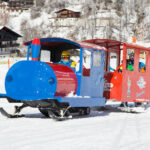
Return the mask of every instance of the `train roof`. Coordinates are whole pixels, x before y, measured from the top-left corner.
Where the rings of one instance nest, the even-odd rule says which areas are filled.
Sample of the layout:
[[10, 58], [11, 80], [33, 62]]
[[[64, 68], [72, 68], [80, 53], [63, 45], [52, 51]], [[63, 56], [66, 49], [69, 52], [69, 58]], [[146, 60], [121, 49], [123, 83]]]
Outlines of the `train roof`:
[[131, 44], [115, 40], [109, 39], [92, 39], [83, 41], [84, 42], [91, 43], [104, 47], [108, 50], [115, 50], [119, 51], [123, 49], [123, 44], [125, 44], [131, 47], [138, 48], [138, 49], [150, 51], [150, 48], [149, 48], [135, 44]]
[[[106, 48], [96, 44], [92, 43], [84, 42], [85, 41], [81, 42], [77, 42], [62, 38], [40, 38], [39, 41], [40, 39], [40, 44], [42, 49], [50, 49], [50, 50], [54, 49], [58, 49], [62, 48], [60, 49], [64, 50], [78, 48], [82, 47], [85, 48], [100, 50], [106, 51], [107, 50]], [[31, 45], [32, 43], [32, 41], [27, 41], [29, 42], [25, 42], [24, 45]]]
[[91, 43], [101, 46], [105, 47], [108, 51], [111, 50], [117, 50], [118, 51], [122, 50], [122, 48], [123, 42], [115, 40], [109, 39], [89, 39], [91, 40], [86, 40], [83, 42]]

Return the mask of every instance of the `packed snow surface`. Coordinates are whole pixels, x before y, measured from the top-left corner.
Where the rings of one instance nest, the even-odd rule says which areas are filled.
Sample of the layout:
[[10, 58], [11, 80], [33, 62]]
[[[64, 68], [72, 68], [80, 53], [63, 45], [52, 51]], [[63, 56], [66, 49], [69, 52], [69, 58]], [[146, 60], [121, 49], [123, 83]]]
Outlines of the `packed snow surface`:
[[[21, 112], [27, 115], [23, 118], [11, 119], [6, 118], [0, 114], [0, 150], [63, 150], [148, 150], [150, 146], [150, 108], [143, 113], [127, 113], [120, 111], [114, 108], [106, 111], [97, 111], [93, 110], [89, 116], [83, 117], [75, 117], [75, 118], [63, 121], [53, 121], [55, 120], [45, 118], [37, 109], [33, 108], [26, 108]], [[5, 75], [8, 69], [8, 65], [0, 65], [0, 91], [4, 93], [5, 92], [4, 85], [4, 81]], [[7, 111], [12, 113], [14, 104], [11, 104], [6, 101], [6, 99], [0, 99], [0, 107], [4, 107]], [[117, 105], [115, 102], [112, 104]]]

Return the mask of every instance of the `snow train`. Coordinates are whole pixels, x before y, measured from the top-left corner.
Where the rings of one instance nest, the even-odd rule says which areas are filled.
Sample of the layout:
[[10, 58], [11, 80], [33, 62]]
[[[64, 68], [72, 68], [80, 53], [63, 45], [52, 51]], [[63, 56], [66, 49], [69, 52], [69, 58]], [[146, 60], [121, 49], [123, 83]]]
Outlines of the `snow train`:
[[[21, 106], [15, 106], [15, 115], [9, 114], [1, 107], [0, 112], [4, 115], [11, 118], [16, 117], [21, 117], [24, 115], [18, 115], [23, 108], [28, 106], [38, 108], [41, 113], [48, 117], [62, 120], [62, 119], [70, 117], [74, 114], [85, 115], [89, 115], [91, 107], [105, 106], [106, 99], [114, 99], [121, 102], [135, 102], [136, 104], [140, 102], [149, 102], [150, 98], [148, 92], [150, 85], [148, 78], [148, 74], [150, 70], [148, 61], [150, 60], [150, 49], [144, 47], [128, 44], [113, 40], [103, 39], [95, 39], [79, 42], [75, 42], [67, 39], [59, 38], [40, 38], [42, 39], [37, 39], [24, 43], [27, 47], [27, 60], [17, 62], [9, 69], [5, 79], [5, 84], [6, 94], [0, 94], [0, 97], [7, 98], [9, 102], [14, 103], [19, 102], [24, 104]], [[61, 56], [63, 51], [69, 51], [71, 54], [71, 62], [77, 61], [74, 67], [61, 62]], [[130, 58], [131, 52], [133, 56], [133, 60], [132, 64], [134, 67], [133, 71], [127, 70], [128, 62]], [[139, 66], [141, 60], [145, 65], [145, 72], [141, 72]], [[112, 73], [109, 69], [113, 67], [114, 71]], [[123, 59], [120, 58], [123, 53]], [[31, 58], [29, 58], [31, 50]]]
[[[90, 107], [97, 106], [105, 106], [105, 98], [103, 97], [104, 73], [104, 65], [105, 53], [106, 49], [100, 46], [91, 43], [81, 42], [74, 42], [66, 39], [58, 38], [43, 38], [41, 39], [35, 39], [32, 41], [27, 42], [24, 44], [28, 46], [27, 55], [27, 61], [20, 61], [13, 65], [9, 70], [6, 76], [5, 83], [6, 94], [1, 94], [0, 97], [7, 97], [9, 102], [20, 102], [24, 104], [20, 107], [16, 106], [16, 113], [20, 112], [22, 108], [29, 106], [38, 108], [40, 112], [47, 116], [55, 118], [62, 118], [69, 117], [71, 113], [90, 114]], [[61, 55], [64, 50], [69, 51], [77, 54], [74, 59], [78, 59], [78, 68], [73, 68], [60, 62], [61, 58]], [[90, 68], [83, 68], [86, 54], [91, 60]], [[12, 115], [8, 114], [5, 110], [1, 108], [1, 113], [9, 117], [20, 117], [17, 115]], [[30, 49], [31, 51], [32, 60], [29, 59]]]

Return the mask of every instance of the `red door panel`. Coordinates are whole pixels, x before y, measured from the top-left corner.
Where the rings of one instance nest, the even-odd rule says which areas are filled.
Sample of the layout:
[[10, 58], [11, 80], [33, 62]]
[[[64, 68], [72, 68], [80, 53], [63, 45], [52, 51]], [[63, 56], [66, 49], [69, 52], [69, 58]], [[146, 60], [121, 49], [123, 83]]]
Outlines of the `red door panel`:
[[122, 73], [108, 72], [106, 72], [104, 76], [104, 82], [105, 80], [104, 87], [104, 97], [107, 99], [117, 99], [115, 100], [119, 101], [121, 100], [122, 90]]

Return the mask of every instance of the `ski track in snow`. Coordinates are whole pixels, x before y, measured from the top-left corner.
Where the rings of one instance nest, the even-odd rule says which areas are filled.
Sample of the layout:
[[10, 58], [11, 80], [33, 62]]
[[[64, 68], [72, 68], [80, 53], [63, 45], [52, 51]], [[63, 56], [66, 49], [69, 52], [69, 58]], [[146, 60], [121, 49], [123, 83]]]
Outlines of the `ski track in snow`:
[[[6, 118], [0, 114], [0, 150], [38, 150], [76, 150], [139, 150], [148, 150], [150, 146], [150, 109], [146, 110], [146, 112], [134, 114], [118, 111], [114, 109], [105, 111], [96, 111], [92, 110], [91, 114], [89, 116], [81, 117], [76, 117], [72, 119], [63, 121], [57, 121], [50, 119], [45, 118], [37, 109], [33, 108], [26, 108], [21, 112], [27, 115], [23, 118], [19, 118], [11, 119]], [[6, 65], [0, 65], [0, 92], [5, 92], [4, 87], [4, 81], [5, 75], [8, 69]], [[6, 99], [0, 99], [0, 107], [4, 107], [8, 112], [13, 113], [13, 106], [18, 104], [11, 104], [6, 101]]]

